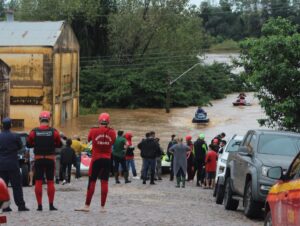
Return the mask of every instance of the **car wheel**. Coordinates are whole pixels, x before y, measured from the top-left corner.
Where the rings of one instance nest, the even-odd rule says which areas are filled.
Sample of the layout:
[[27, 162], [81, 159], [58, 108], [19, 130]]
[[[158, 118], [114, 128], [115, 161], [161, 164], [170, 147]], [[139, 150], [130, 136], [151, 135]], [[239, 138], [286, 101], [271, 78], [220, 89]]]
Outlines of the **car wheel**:
[[228, 178], [227, 178], [225, 182], [225, 186], [224, 199], [224, 206], [226, 210], [236, 210], [238, 208], [239, 202], [238, 200], [233, 199], [233, 193], [231, 188], [230, 181], [232, 179]]
[[29, 173], [28, 166], [27, 164], [23, 164], [21, 169], [22, 183], [23, 186], [28, 186], [29, 184]]
[[223, 202], [225, 189], [224, 191], [224, 185], [222, 185], [218, 183], [216, 187], [216, 204], [220, 204], [220, 206]]
[[252, 185], [251, 181], [249, 181], [246, 186], [246, 190], [245, 188], [243, 203], [244, 201], [244, 212], [245, 216], [249, 217], [250, 218], [256, 218], [260, 216], [262, 208], [261, 209], [261, 204], [253, 200], [252, 191]]
[[272, 225], [272, 220], [271, 211], [269, 211], [266, 216], [265, 218], [264, 225], [265, 226], [272, 226], [273, 224]]

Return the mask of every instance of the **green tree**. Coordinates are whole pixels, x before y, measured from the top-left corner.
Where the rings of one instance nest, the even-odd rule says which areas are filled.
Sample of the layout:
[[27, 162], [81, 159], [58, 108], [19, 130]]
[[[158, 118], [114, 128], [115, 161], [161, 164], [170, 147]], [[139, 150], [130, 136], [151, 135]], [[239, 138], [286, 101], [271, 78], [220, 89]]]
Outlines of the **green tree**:
[[262, 29], [263, 36], [258, 39], [249, 39], [241, 43], [241, 63], [245, 68], [249, 79], [257, 90], [257, 95], [261, 105], [266, 112], [267, 118], [259, 120], [262, 125], [273, 127], [286, 130], [300, 131], [300, 95], [299, 91], [300, 79], [300, 34], [296, 32], [297, 27], [293, 25], [287, 19], [278, 18], [276, 19], [271, 19], [265, 24]]

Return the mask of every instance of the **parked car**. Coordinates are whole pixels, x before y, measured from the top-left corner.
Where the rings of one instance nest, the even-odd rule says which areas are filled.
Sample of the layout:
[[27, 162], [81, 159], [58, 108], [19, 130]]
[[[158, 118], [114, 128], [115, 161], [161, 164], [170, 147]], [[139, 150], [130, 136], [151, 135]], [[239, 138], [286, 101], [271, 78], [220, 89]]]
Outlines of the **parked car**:
[[243, 136], [241, 136], [234, 134], [232, 137], [224, 148], [224, 149], [223, 153], [219, 153], [217, 165], [216, 177], [215, 182], [216, 185], [214, 189], [214, 196], [217, 204], [221, 204], [223, 203], [224, 193], [224, 178], [226, 169], [226, 165], [229, 153], [232, 152], [236, 152], [238, 149], [243, 139]]
[[288, 225], [289, 226], [300, 226], [300, 151], [296, 157], [295, 157], [286, 174], [284, 174], [284, 170], [280, 167], [273, 167], [268, 170], [268, 177], [275, 179], [280, 181], [271, 188], [267, 197], [265, 208], [266, 215], [265, 220], [265, 226], [273, 225], [274, 226]]
[[243, 139], [242, 143], [237, 152], [230, 152], [227, 162], [224, 185], [225, 186], [224, 203], [225, 209], [230, 210], [237, 210], [239, 203], [239, 199], [243, 199], [244, 213], [247, 217], [252, 218], [258, 217], [262, 213], [262, 209], [265, 203], [269, 190], [277, 181], [267, 176], [267, 173], [270, 168], [276, 166], [281, 166], [285, 172], [300, 149], [300, 134], [288, 132], [267, 130], [250, 130]]
[[28, 135], [28, 133], [24, 132], [19, 132], [18, 135], [20, 136], [23, 146], [18, 152], [18, 156], [20, 169], [22, 181], [22, 185], [24, 186], [28, 186], [29, 184], [29, 151], [26, 147], [26, 142]]

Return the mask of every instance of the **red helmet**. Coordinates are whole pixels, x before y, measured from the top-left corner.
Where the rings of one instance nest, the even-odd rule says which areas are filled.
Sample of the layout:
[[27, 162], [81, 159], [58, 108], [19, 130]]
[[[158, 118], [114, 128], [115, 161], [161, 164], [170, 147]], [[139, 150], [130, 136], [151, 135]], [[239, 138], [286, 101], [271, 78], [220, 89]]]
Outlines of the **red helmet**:
[[219, 142], [220, 141], [216, 138], [212, 140], [214, 141], [213, 142], [214, 144], [218, 144]]
[[99, 123], [103, 125], [105, 125], [109, 124], [110, 120], [110, 115], [107, 113], [101, 113], [98, 118]]
[[39, 116], [39, 119], [41, 120], [45, 119], [43, 120], [47, 120], [50, 121], [51, 115], [52, 114], [48, 111], [42, 111]]
[[186, 141], [191, 141], [192, 140], [192, 136], [189, 135], [185, 137]]
[[3, 209], [8, 207], [10, 203], [10, 198], [7, 186], [3, 179], [0, 178], [0, 209]]

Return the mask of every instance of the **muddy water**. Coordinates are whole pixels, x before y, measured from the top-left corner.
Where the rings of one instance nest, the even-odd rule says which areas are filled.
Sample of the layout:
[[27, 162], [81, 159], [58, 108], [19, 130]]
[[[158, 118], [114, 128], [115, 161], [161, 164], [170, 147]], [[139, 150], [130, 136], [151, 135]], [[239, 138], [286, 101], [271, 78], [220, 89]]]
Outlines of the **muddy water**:
[[[172, 133], [176, 134], [180, 136], [192, 135], [194, 140], [195, 140], [200, 132], [205, 133], [208, 141], [221, 132], [225, 132], [228, 138], [234, 134], [244, 134], [249, 129], [260, 128], [256, 120], [265, 116], [256, 99], [254, 98], [253, 93], [249, 93], [247, 95], [247, 99], [253, 106], [247, 106], [235, 107], [231, 104], [235, 99], [237, 94], [228, 95], [226, 99], [218, 100], [212, 102], [213, 106], [204, 108], [207, 112], [210, 119], [209, 123], [205, 125], [198, 125], [191, 122], [197, 107], [181, 108], [172, 109], [170, 114], [166, 114], [164, 109], [138, 109], [134, 110], [124, 109], [100, 109], [99, 113], [105, 111], [111, 114], [111, 126], [117, 130], [131, 131], [134, 136], [134, 142], [135, 144], [142, 139], [144, 135], [147, 131], [154, 130], [161, 141], [162, 147], [165, 149]], [[66, 135], [71, 136], [76, 134], [81, 136], [83, 140], [86, 139], [90, 127], [97, 125], [97, 121], [98, 115], [89, 115], [85, 116], [81, 116], [77, 119], [68, 122], [64, 127], [60, 128]]]

